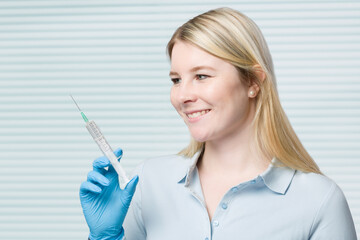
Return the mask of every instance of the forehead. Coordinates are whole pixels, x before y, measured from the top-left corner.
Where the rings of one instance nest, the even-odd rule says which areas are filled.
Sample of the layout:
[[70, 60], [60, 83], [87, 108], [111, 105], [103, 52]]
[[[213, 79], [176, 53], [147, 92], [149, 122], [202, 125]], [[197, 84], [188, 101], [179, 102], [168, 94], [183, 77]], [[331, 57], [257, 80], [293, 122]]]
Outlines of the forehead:
[[201, 65], [215, 67], [219, 67], [227, 62], [210, 54], [196, 46], [192, 44], [183, 41], [179, 41], [174, 44], [171, 56], [171, 69], [176, 71], [176, 68], [193, 68], [194, 66]]

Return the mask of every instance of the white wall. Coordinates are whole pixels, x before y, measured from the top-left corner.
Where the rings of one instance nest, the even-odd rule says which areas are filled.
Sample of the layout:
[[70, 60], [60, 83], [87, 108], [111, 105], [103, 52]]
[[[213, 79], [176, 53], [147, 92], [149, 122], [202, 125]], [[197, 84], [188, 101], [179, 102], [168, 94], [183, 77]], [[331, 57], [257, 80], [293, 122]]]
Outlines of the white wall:
[[263, 31], [272, 52], [276, 70], [280, 95], [284, 107], [297, 133], [324, 173], [335, 180], [345, 192], [353, 214], [358, 233], [360, 233], [360, 21], [360, 1], [284, 1], [278, 0], [272, 1], [214, 0], [205, 2], [198, 0], [148, 1], [100, 0], [44, 1], [9, 0], [0, 2], [0, 239], [86, 239], [88, 231], [81, 209], [77, 190], [91, 168], [92, 161], [101, 154], [87, 132], [81, 118], [69, 96], [71, 92], [90, 119], [96, 120], [114, 148], [120, 146], [124, 151], [123, 164], [129, 172], [141, 161], [151, 156], [175, 153], [186, 145], [189, 137], [186, 128], [169, 103], [169, 91], [171, 83], [168, 77], [169, 65], [165, 52], [166, 44], [175, 29], [188, 19], [202, 12], [216, 7], [227, 6], [240, 10], [255, 20]]

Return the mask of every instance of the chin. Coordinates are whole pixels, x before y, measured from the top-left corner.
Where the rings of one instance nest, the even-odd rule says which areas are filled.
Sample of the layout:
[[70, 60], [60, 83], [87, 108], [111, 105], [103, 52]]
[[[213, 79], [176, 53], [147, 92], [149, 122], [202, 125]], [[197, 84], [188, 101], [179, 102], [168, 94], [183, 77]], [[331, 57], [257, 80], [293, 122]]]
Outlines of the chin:
[[207, 141], [203, 139], [199, 139], [195, 138], [193, 139], [197, 142], [203, 143]]
[[198, 142], [205, 142], [209, 139], [207, 135], [196, 133], [191, 133], [192, 138]]

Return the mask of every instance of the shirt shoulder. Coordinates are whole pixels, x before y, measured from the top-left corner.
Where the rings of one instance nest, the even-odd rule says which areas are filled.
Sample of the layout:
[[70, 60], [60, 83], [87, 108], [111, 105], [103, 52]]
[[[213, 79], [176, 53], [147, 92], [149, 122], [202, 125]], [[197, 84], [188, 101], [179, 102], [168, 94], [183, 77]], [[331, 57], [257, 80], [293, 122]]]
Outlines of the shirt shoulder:
[[287, 194], [291, 195], [295, 195], [297, 197], [301, 198], [304, 204], [310, 207], [315, 207], [314, 211], [320, 208], [324, 203], [329, 196], [334, 194], [338, 196], [343, 195], [342, 191], [338, 185], [331, 179], [327, 176], [315, 173], [305, 173], [300, 171], [296, 171], [293, 178]]
[[336, 184], [333, 180], [326, 176], [321, 174], [313, 173], [305, 173], [297, 170], [292, 181], [292, 185], [294, 184], [300, 190], [306, 192], [310, 192], [317, 195], [316, 193], [317, 193], [321, 196], [322, 196], [332, 188], [333, 188], [337, 185]]
[[308, 211], [311, 215], [312, 222], [311, 229], [309, 233], [310, 239], [356, 239], [356, 235], [353, 221], [349, 207], [344, 194], [340, 187], [331, 179], [324, 175], [313, 173], [304, 173], [300, 171], [296, 171], [293, 180], [289, 189], [289, 194], [296, 196], [299, 199], [301, 199], [302, 211]]

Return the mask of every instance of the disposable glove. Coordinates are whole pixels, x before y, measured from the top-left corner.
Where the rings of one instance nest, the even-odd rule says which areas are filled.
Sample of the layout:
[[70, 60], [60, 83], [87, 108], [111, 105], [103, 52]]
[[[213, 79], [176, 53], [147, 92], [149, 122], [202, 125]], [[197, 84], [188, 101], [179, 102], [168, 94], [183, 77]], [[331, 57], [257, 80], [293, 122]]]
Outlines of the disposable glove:
[[[87, 181], [82, 183], [80, 189], [80, 198], [81, 204], [85, 218], [90, 230], [89, 238], [92, 240], [105, 240], [109, 239], [114, 240], [118, 240], [122, 239], [124, 235], [124, 231], [122, 226], [132, 198], [135, 192], [136, 187], [139, 178], [136, 176], [128, 183], [124, 190], [120, 190], [117, 174], [107, 158], [104, 156], [96, 159], [93, 163], [93, 170], [88, 173]], [[117, 157], [122, 156], [122, 150], [117, 148], [114, 152]], [[104, 169], [108, 166], [108, 170]]]

